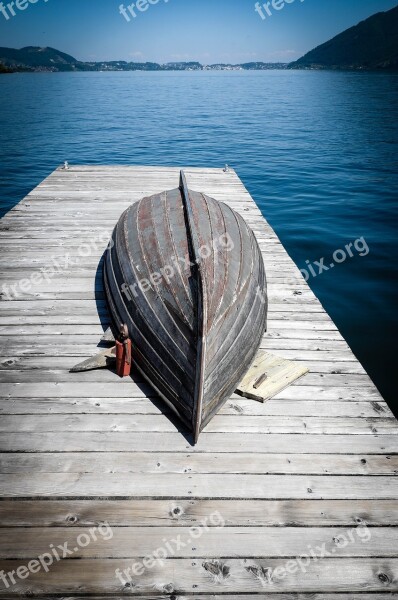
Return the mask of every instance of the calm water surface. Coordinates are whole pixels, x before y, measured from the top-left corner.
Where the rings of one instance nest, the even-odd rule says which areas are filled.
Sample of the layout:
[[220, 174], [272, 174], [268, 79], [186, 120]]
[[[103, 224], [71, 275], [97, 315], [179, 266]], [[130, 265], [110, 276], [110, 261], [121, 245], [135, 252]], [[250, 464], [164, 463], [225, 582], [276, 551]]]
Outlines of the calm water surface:
[[14, 205], [61, 162], [82, 163], [182, 165], [219, 167], [227, 163], [234, 167], [300, 268], [325, 256], [328, 265], [334, 251], [363, 236], [369, 248], [368, 256], [357, 255], [310, 280], [310, 284], [392, 407], [397, 413], [396, 374], [397, 299], [396, 290], [398, 155], [398, 74], [271, 71], [273, 72], [28, 74], [0, 76], [0, 179], [1, 187], [0, 208], [3, 213]]

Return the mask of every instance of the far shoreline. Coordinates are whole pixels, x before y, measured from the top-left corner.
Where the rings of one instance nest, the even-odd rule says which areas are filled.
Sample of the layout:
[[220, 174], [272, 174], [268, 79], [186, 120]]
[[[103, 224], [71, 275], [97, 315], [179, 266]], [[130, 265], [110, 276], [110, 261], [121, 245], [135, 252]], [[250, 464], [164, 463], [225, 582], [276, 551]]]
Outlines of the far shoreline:
[[271, 71], [286, 72], [313, 72], [356, 73], [393, 74], [398, 73], [398, 68], [388, 68], [384, 69], [376, 68], [341, 68], [326, 67], [314, 68], [296, 68], [281, 68], [263, 69], [207, 69], [199, 70], [179, 69], [155, 70], [141, 69], [119, 70], [68, 70], [47, 70], [43, 69], [33, 70], [13, 70], [9, 69], [5, 70], [0, 70], [0, 75], [12, 75], [29, 74], [34, 75], [51, 74], [55, 75], [64, 74], [74, 74], [79, 75], [91, 73], [106, 74], [150, 73], [152, 74], [181, 73], [196, 74], [200, 73], [207, 74], [223, 73], [234, 74], [269, 72]]

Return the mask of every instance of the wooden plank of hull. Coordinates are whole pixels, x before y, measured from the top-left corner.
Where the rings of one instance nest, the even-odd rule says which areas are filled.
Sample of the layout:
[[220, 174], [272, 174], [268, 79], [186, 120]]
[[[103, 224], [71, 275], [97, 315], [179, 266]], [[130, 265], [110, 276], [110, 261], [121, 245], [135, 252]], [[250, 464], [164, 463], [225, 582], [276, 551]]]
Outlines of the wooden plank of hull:
[[180, 188], [143, 199], [125, 211], [115, 229], [104, 263], [104, 285], [114, 333], [118, 333], [122, 324], [127, 324], [133, 344], [133, 355], [137, 368], [176, 413], [193, 434], [195, 443], [200, 432], [231, 394], [251, 363], [259, 347], [266, 327], [267, 305], [265, 270], [262, 255], [255, 236], [241, 216], [228, 206], [202, 194], [188, 190], [185, 178], [181, 173]]

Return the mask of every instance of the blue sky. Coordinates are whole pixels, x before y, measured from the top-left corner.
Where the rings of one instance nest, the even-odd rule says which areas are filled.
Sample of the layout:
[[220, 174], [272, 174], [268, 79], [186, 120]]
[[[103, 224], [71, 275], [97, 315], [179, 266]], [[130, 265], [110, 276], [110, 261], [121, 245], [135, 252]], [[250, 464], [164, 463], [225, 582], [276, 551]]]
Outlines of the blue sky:
[[[263, 20], [254, 8], [255, 0], [159, 0], [144, 12], [135, 11], [137, 16], [128, 22], [119, 12], [120, 0], [36, 0], [35, 4], [28, 4], [28, 0], [17, 0], [28, 5], [24, 11], [15, 9], [15, 16], [9, 15], [8, 21], [0, 11], [0, 46], [19, 47], [28, 45], [51, 46], [68, 53], [81, 60], [124, 60], [161, 62], [197, 60], [203, 63], [228, 62], [267, 61], [273, 62], [293, 60], [347, 28], [377, 12], [391, 9], [397, 5], [397, 0], [291, 0], [278, 12], [271, 7], [272, 15]], [[125, 0], [124, 7], [130, 5], [133, 0]], [[4, 0], [5, 6], [11, 0]], [[284, 0], [273, 0], [280, 3]]]

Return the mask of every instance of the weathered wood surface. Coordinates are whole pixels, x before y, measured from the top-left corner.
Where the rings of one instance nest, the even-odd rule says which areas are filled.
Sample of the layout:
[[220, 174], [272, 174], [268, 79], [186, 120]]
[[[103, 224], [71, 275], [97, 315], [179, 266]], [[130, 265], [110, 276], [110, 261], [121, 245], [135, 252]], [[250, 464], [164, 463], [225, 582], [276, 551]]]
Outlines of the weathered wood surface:
[[234, 391], [256, 355], [266, 329], [267, 305], [265, 270], [259, 245], [247, 222], [229, 206], [202, 193], [188, 188], [185, 176], [182, 170], [178, 188], [144, 198], [124, 211], [115, 228], [104, 258], [103, 279], [109, 310], [113, 335], [117, 337], [124, 326], [130, 338], [136, 367], [175, 411], [187, 432], [191, 432], [196, 443], [201, 431]]
[[[104, 330], [109, 324], [100, 277], [101, 259], [107, 240], [122, 211], [141, 197], [177, 187], [178, 168], [142, 167], [73, 167], [69, 171], [57, 170], [2, 219], [0, 230], [0, 274], [2, 282], [0, 308], [0, 533], [0, 572], [11, 573], [56, 545], [73, 547], [78, 537], [106, 522], [113, 530], [112, 540], [97, 539], [67, 558], [6, 587], [0, 578], [0, 596], [9, 599], [28, 594], [43, 598], [64, 597], [120, 600], [127, 596], [141, 599], [288, 600], [378, 600], [398, 597], [398, 426], [391, 412], [235, 174], [213, 169], [186, 169], [189, 186], [228, 203], [244, 217], [255, 231], [266, 265], [269, 287], [269, 331], [261, 345], [266, 351], [305, 364], [311, 372], [264, 404], [233, 395], [204, 431], [194, 448], [166, 407], [136, 372], [131, 380], [119, 381], [111, 371], [69, 374], [70, 367], [94, 353]], [[177, 536], [186, 544], [159, 564], [122, 583], [115, 575]], [[278, 577], [274, 570], [312, 551], [308, 564]], [[200, 528], [205, 520], [209, 525], [195, 541], [189, 537], [192, 525]]]
[[275, 355], [260, 349], [257, 354], [250, 368], [246, 373], [235, 391], [244, 397], [264, 402], [276, 395], [304, 375], [309, 372], [309, 367], [302, 362], [295, 362]]

